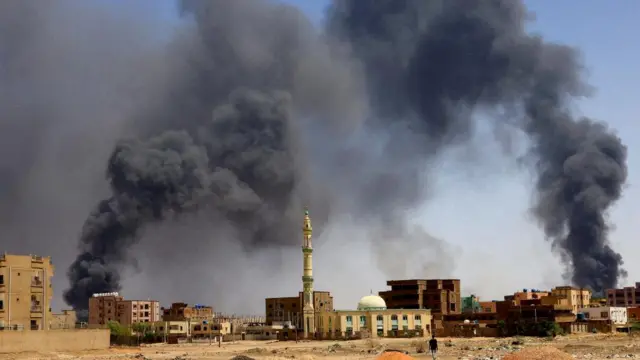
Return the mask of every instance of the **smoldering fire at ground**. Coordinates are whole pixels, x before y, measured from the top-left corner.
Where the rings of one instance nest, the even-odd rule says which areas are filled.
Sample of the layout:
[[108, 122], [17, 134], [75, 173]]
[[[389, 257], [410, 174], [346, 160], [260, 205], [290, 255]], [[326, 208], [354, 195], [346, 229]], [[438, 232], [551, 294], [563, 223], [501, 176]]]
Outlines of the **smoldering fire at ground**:
[[[528, 163], [537, 175], [533, 211], [546, 235], [560, 253], [574, 284], [599, 290], [614, 286], [623, 274], [621, 257], [609, 246], [606, 212], [620, 196], [626, 177], [626, 149], [614, 133], [597, 121], [573, 116], [569, 110], [572, 100], [586, 93], [578, 51], [525, 32], [527, 13], [521, 1], [493, 0], [474, 2], [462, 0], [340, 0], [330, 6], [321, 32], [296, 8], [258, 0], [215, 1], [181, 0], [182, 25], [162, 55], [168, 59], [161, 84], [127, 115], [135, 130], [132, 137], [116, 144], [106, 167], [111, 193], [87, 218], [80, 237], [80, 254], [69, 270], [70, 287], [64, 299], [78, 309], [86, 308], [91, 293], [119, 291], [121, 271], [138, 257], [131, 250], [148, 227], [171, 218], [208, 211], [237, 229], [237, 240], [250, 252], [273, 246], [297, 246], [298, 216], [304, 204], [312, 209], [318, 230], [337, 214], [348, 214], [357, 222], [379, 228], [389, 225], [399, 233], [410, 231], [409, 214], [423, 204], [433, 169], [428, 165], [445, 150], [472, 139], [478, 119], [490, 119], [501, 134], [524, 133], [529, 137]], [[0, 2], [0, 14], [25, 15], [28, 2]], [[13, 31], [22, 43], [37, 45], [38, 31]], [[138, 69], [135, 76], [158, 76], [157, 70]], [[17, 123], [24, 114], [8, 112], [4, 118]], [[12, 184], [24, 169], [12, 168]], [[370, 236], [374, 244], [384, 244], [384, 236]], [[19, 73], [21, 67], [9, 66], [3, 71]], [[11, 97], [0, 97], [0, 109], [9, 107], [3, 101]], [[6, 26], [24, 26], [27, 22], [13, 22]]]

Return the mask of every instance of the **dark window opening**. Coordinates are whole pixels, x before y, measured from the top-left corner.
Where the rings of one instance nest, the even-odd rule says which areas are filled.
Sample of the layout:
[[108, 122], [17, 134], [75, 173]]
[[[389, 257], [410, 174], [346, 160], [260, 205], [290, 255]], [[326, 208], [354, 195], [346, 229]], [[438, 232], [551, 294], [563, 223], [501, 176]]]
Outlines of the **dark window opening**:
[[0, 285], [3, 285], [4, 283], [4, 275], [0, 275]]
[[4, 308], [4, 301], [2, 300], [0, 300], [0, 310], [3, 310]]

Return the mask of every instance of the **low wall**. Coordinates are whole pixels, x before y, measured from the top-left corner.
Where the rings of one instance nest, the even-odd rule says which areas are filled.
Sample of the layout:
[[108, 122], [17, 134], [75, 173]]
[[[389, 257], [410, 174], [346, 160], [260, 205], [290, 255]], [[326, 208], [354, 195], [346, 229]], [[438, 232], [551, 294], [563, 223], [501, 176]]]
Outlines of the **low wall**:
[[91, 329], [80, 329], [78, 330], [21, 331], [0, 331], [0, 353], [31, 352], [77, 351], [109, 349], [110, 344], [110, 331], [106, 329], [89, 330]]

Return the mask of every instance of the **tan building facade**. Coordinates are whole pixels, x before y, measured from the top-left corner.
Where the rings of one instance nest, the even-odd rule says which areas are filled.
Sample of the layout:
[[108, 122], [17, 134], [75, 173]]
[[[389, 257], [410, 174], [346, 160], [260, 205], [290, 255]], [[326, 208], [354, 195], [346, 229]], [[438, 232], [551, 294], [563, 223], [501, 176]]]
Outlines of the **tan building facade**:
[[90, 326], [102, 326], [107, 324], [111, 321], [115, 321], [125, 326], [137, 323], [154, 323], [161, 320], [160, 313], [160, 305], [158, 301], [150, 300], [126, 300], [117, 293], [107, 293], [103, 294], [95, 294], [89, 301], [89, 317], [88, 322]]
[[211, 320], [215, 315], [211, 306], [196, 305], [190, 306], [186, 303], [172, 303], [169, 308], [162, 308], [162, 321], [191, 321], [196, 322], [200, 320]]
[[353, 310], [325, 312], [316, 314], [317, 337], [326, 339], [349, 338], [408, 337], [429, 337], [432, 331], [431, 326], [432, 318], [431, 311], [427, 309], [387, 309], [384, 300], [380, 297], [372, 295], [361, 298], [357, 310]]
[[51, 280], [54, 274], [54, 268], [49, 257], [45, 257], [33, 255], [18, 255], [2, 254], [0, 258], [0, 329], [29, 330], [43, 330], [48, 329], [48, 325], [51, 320], [51, 299], [53, 295]]
[[51, 320], [49, 323], [49, 329], [55, 330], [56, 329], [75, 329], [77, 321], [77, 316], [75, 310], [63, 310], [59, 313], [52, 313]]
[[[290, 322], [298, 328], [302, 328], [303, 314], [303, 291], [296, 297], [265, 298], [265, 304], [266, 324], [271, 325], [275, 323], [286, 322]], [[333, 298], [330, 292], [326, 291], [313, 291], [312, 295], [314, 314], [318, 314], [324, 312], [330, 312], [334, 310], [333, 303]]]
[[568, 305], [572, 307], [573, 314], [577, 314], [580, 309], [589, 306], [591, 299], [592, 294], [590, 290], [585, 288], [578, 288], [570, 286], [560, 286], [555, 288], [551, 290], [551, 295], [561, 298], [567, 299]]

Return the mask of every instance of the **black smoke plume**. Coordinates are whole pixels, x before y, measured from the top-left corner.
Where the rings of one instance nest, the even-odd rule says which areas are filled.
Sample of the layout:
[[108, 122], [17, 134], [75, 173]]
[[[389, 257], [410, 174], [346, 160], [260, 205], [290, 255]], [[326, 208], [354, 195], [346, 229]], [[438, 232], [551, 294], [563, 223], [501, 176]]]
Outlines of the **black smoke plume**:
[[[177, 2], [181, 17], [168, 44], [158, 41], [157, 25], [120, 8], [77, 0], [59, 0], [54, 7], [35, 0], [0, 0], [0, 147], [0, 218], [10, 251], [50, 251], [55, 260], [68, 253], [70, 235], [91, 208], [80, 235], [79, 254], [68, 271], [70, 287], [64, 294], [66, 302], [82, 310], [93, 293], [121, 290], [123, 271], [145, 255], [133, 251], [148, 229], [196, 215], [216, 227], [234, 229], [221, 235], [236, 240], [247, 253], [272, 247], [299, 245], [299, 217], [304, 205], [310, 206], [318, 231], [337, 218], [365, 228], [384, 270], [389, 250], [403, 254], [403, 244], [388, 246], [391, 239], [408, 239], [405, 246], [415, 249], [422, 243], [450, 265], [443, 243], [410, 223], [412, 213], [426, 201], [435, 161], [450, 148], [469, 143], [479, 123], [489, 121], [496, 129], [496, 141], [524, 132], [529, 138], [527, 159], [537, 178], [533, 212], [567, 265], [574, 284], [599, 290], [616, 285], [623, 273], [621, 256], [609, 247], [606, 212], [620, 197], [626, 178], [626, 149], [612, 131], [596, 121], [573, 116], [573, 100], [588, 93], [577, 51], [526, 32], [529, 15], [521, 1], [493, 0], [336, 0], [328, 9], [324, 31], [319, 31], [297, 8], [263, 0], [186, 0]], [[155, 247], [166, 245], [199, 248], [203, 239], [147, 239]], [[387, 277], [406, 276], [406, 257], [400, 255], [386, 273]], [[119, 5], [147, 10], [157, 3], [141, 1]], [[435, 266], [426, 264], [417, 276], [431, 276]], [[223, 253], [223, 242], [212, 236], [208, 241]], [[211, 262], [212, 271], [225, 271]]]
[[619, 277], [625, 276], [621, 256], [610, 248], [606, 215], [611, 205], [619, 199], [627, 177], [626, 148], [617, 137], [603, 125], [589, 119], [577, 119], [569, 109], [574, 98], [586, 94], [587, 87], [581, 80], [581, 68], [576, 49], [547, 42], [525, 31], [527, 12], [522, 2], [502, 0], [475, 1], [461, 0], [432, 1], [408, 0], [383, 0], [372, 2], [364, 0], [336, 0], [329, 12], [329, 32], [352, 45], [354, 53], [365, 64], [370, 96], [383, 127], [398, 123], [423, 137], [421, 151], [407, 154], [405, 144], [399, 141], [390, 143], [391, 149], [420, 162], [443, 147], [465, 141], [473, 134], [475, 115], [481, 114], [491, 119], [500, 127], [516, 127], [528, 134], [532, 144], [529, 156], [537, 175], [536, 195], [533, 209], [547, 236], [560, 251], [569, 268], [572, 283], [599, 291], [616, 286]]

